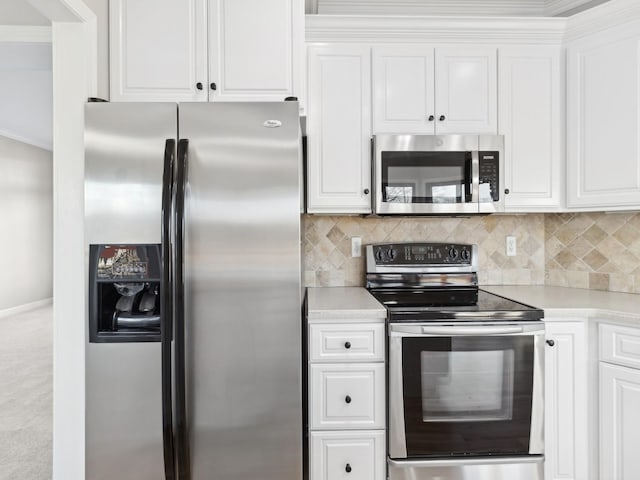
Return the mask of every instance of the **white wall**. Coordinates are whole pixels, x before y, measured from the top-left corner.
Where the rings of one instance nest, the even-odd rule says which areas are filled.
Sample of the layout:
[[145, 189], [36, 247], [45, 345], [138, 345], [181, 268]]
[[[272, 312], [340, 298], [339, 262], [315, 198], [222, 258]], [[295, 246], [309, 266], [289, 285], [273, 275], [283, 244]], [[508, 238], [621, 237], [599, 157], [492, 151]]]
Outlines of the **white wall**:
[[52, 181], [52, 152], [43, 149], [0, 136], [0, 217], [2, 224], [0, 231], [0, 312], [5, 310], [52, 297], [52, 206], [53, 200]]

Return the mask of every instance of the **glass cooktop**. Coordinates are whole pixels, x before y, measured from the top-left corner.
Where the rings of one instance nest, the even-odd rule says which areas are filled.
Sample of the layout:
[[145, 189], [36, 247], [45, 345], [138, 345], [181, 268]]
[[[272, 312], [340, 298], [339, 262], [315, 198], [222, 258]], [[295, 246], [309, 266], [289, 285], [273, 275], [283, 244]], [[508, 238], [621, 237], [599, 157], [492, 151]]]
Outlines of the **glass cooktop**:
[[387, 308], [389, 320], [393, 322], [411, 322], [444, 320], [471, 321], [530, 321], [541, 320], [544, 316], [544, 312], [540, 309], [479, 289], [443, 289], [423, 290], [401, 289], [379, 289], [368, 291]]

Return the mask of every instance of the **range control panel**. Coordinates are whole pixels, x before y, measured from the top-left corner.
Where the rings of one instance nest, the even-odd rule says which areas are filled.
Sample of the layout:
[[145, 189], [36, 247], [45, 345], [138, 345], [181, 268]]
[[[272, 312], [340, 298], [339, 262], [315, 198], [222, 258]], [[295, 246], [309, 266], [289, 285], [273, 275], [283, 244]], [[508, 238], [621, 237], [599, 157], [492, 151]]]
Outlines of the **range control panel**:
[[394, 266], [397, 265], [431, 266], [472, 265], [474, 245], [468, 244], [436, 243], [398, 243], [396, 244], [379, 244], [370, 246], [372, 250], [373, 257], [376, 265]]

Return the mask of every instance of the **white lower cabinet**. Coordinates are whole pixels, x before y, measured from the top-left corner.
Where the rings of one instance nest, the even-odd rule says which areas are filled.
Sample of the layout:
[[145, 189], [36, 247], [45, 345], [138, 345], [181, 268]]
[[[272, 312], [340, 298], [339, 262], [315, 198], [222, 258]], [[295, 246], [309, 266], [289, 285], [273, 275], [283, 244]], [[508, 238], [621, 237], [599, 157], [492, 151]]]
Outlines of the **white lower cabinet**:
[[599, 329], [600, 361], [599, 373], [600, 403], [599, 419], [600, 429], [600, 480], [636, 480], [640, 478], [640, 329], [617, 325], [601, 324]]
[[384, 480], [386, 476], [386, 446], [385, 439], [386, 417], [384, 345], [385, 341], [385, 324], [384, 319], [375, 323], [361, 323], [337, 322], [327, 323], [308, 321], [308, 396], [309, 480]]
[[345, 432], [338, 431], [334, 432], [311, 432], [310, 437], [310, 480], [384, 480], [386, 476], [385, 449], [384, 431], [361, 431]]
[[[588, 409], [587, 350], [586, 327], [584, 321], [560, 322], [546, 321], [545, 325], [547, 342], [545, 356], [545, 480], [588, 480]], [[601, 480], [610, 480], [607, 476]]]

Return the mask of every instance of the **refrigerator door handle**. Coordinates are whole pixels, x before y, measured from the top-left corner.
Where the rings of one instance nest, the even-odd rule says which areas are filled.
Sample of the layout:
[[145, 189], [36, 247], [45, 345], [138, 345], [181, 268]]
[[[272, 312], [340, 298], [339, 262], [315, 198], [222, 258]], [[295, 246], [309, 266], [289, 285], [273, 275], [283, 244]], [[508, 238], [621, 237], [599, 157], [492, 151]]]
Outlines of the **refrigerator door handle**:
[[186, 353], [184, 279], [184, 211], [189, 141], [185, 139], [179, 139], [177, 149], [177, 158], [176, 173], [174, 179], [175, 196], [174, 225], [174, 273], [175, 337], [175, 356], [174, 360], [175, 384], [176, 447], [178, 474], [178, 480], [191, 480], [190, 468], [189, 435], [186, 407]]
[[175, 474], [172, 391], [172, 353], [173, 321], [173, 310], [171, 272], [172, 255], [171, 240], [171, 230], [173, 183], [176, 143], [175, 139], [167, 139], [165, 143], [163, 175], [162, 200], [161, 257], [162, 261], [161, 306], [162, 317], [161, 322], [161, 355], [162, 399], [162, 421], [164, 468], [166, 480], [175, 480]]

